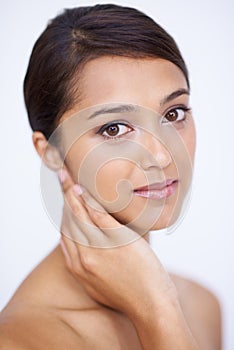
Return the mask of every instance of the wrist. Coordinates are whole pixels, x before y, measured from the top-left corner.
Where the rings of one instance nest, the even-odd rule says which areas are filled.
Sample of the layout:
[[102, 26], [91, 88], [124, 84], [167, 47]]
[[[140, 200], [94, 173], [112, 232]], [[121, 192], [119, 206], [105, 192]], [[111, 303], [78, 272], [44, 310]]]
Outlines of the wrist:
[[128, 315], [134, 324], [142, 323], [147, 324], [154, 324], [160, 320], [160, 319], [167, 318], [172, 315], [180, 312], [180, 307], [178, 299], [176, 296], [166, 296], [162, 298], [149, 298], [136, 304], [133, 312]]
[[[177, 298], [170, 298], [159, 304], [158, 302], [151, 305], [147, 312], [143, 313], [139, 313], [131, 318], [131, 320], [135, 327], [142, 345], [142, 349], [153, 349], [157, 346], [159, 349], [163, 348], [172, 349], [185, 349], [198, 350], [196, 342], [184, 317], [181, 307]], [[143, 345], [147, 343], [151, 346], [146, 347]]]
[[156, 293], [156, 288], [152, 288], [147, 294], [145, 290], [139, 301], [138, 299], [133, 306], [132, 311], [128, 313], [129, 318], [136, 322], [139, 320], [142, 320], [142, 322], [150, 322], [152, 317], [154, 318], [161, 314], [163, 315], [170, 311], [167, 310], [176, 310], [180, 308], [178, 297], [177, 290], [174, 284], [170, 284], [162, 291]]

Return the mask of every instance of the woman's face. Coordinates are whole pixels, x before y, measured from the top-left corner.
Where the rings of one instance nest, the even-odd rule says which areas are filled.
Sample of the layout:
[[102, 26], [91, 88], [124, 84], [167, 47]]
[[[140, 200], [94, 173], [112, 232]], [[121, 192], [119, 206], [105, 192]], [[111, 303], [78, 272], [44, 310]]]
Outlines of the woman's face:
[[105, 56], [91, 61], [86, 64], [82, 72], [82, 76], [79, 82], [79, 90], [82, 94], [80, 102], [71, 110], [64, 114], [60, 121], [60, 126], [64, 124], [64, 147], [67, 153], [64, 157], [65, 163], [74, 180], [88, 189], [91, 193], [118, 221], [131, 227], [140, 232], [164, 228], [174, 223], [178, 218], [185, 196], [189, 189], [191, 181], [195, 147], [195, 128], [191, 113], [183, 109], [189, 108], [189, 99], [187, 83], [181, 70], [171, 62], [161, 59], [138, 59], [114, 56], [110, 57]]

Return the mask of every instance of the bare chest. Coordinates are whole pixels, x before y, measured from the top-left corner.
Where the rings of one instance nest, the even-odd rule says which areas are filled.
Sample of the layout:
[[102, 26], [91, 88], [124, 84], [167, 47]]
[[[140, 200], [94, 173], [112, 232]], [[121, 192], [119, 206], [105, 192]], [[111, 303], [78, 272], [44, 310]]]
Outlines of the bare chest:
[[142, 350], [135, 328], [128, 318], [120, 314], [107, 310], [97, 310], [93, 311], [89, 310], [90, 311], [81, 311], [77, 314], [68, 313], [63, 315], [65, 320], [74, 331], [83, 340], [81, 340], [85, 347], [95, 350], [97, 349], [106, 350], [112, 349], [119, 350]]

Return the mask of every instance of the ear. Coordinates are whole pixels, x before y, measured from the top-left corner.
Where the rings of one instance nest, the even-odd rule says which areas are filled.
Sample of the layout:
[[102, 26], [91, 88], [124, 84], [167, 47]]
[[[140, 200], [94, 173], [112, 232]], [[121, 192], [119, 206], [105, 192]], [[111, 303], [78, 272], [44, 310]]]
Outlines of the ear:
[[38, 131], [34, 131], [32, 137], [33, 143], [36, 150], [38, 154], [42, 159], [46, 166], [52, 170], [57, 171], [62, 168], [63, 162], [63, 161], [60, 154], [58, 149], [50, 144], [42, 132]]

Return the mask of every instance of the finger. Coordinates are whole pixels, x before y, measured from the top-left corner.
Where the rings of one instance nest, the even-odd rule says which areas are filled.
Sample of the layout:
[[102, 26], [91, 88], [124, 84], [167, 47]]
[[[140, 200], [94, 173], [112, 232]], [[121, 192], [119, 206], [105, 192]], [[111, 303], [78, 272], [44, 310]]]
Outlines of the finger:
[[61, 236], [60, 242], [60, 246], [64, 256], [66, 263], [66, 264], [69, 268], [70, 270], [72, 267], [72, 261], [67, 249], [63, 240]]
[[60, 230], [61, 234], [62, 234], [71, 239], [84, 245], [89, 245], [89, 241], [82, 228], [81, 222], [76, 222], [79, 220], [72, 212], [70, 206], [66, 203], [65, 202], [64, 207], [62, 221]]
[[64, 221], [62, 227], [63, 233], [80, 244], [99, 247], [103, 245], [105, 240], [105, 235], [95, 224], [92, 220], [87, 210], [84, 205], [80, 200], [80, 195], [78, 195], [74, 187], [70, 189], [64, 194], [65, 199], [64, 210]]
[[87, 210], [84, 205], [84, 201], [82, 200], [81, 196], [77, 194], [78, 193], [74, 191], [74, 186], [70, 188], [69, 188], [64, 195], [64, 205], [65, 209], [70, 210], [78, 221], [81, 222], [91, 223], [91, 220]]
[[90, 193], [86, 190], [84, 190], [82, 196], [84, 200], [86, 208], [91, 218], [92, 222], [101, 229], [109, 240], [109, 246], [113, 246], [118, 245], [129, 243], [141, 237], [137, 233], [126, 226], [120, 223], [102, 207]]
[[62, 250], [68, 267], [71, 271], [71, 272], [75, 273], [82, 278], [84, 277], [85, 271], [81, 263], [79, 252], [77, 248], [77, 244], [70, 239], [62, 235], [60, 241], [60, 245]]
[[84, 205], [94, 222], [95, 223], [101, 228], [105, 228], [109, 227], [113, 228], [114, 227], [122, 227], [122, 225], [110, 215], [100, 203], [85, 189], [83, 189], [83, 191], [81, 195], [84, 201]]
[[60, 240], [60, 245], [64, 255], [66, 262], [67, 266], [72, 273], [78, 275], [83, 281], [87, 281], [89, 280], [89, 276], [87, 276], [87, 273], [91, 272], [92, 268], [94, 264], [94, 260], [96, 261], [97, 256], [94, 256], [94, 251], [92, 248], [83, 246], [76, 243], [70, 239], [64, 236], [62, 236]]
[[71, 175], [70, 174], [68, 170], [64, 165], [57, 173], [59, 179], [61, 184], [61, 186], [63, 193], [66, 193], [73, 185], [74, 187], [74, 182]]
[[61, 226], [60, 230], [62, 234], [82, 244], [89, 245], [89, 242], [82, 229], [77, 223], [77, 221], [89, 221], [88, 214], [86, 210], [83, 206], [79, 205], [79, 200], [83, 201], [81, 198], [77, 199], [73, 194], [73, 183], [71, 178], [65, 169], [61, 169], [58, 175], [61, 183], [64, 196], [64, 201], [63, 214]]
[[92, 221], [86, 209], [83, 204], [83, 200], [80, 195], [82, 192], [82, 188], [78, 184], [74, 184], [73, 180], [67, 168], [64, 166], [59, 170], [58, 175], [64, 196], [64, 210], [62, 225], [61, 230], [63, 234], [81, 244], [88, 245], [92, 245], [99, 246], [103, 244], [102, 241], [105, 236], [102, 232]]
[[[88, 217], [87, 210], [83, 207], [79, 205], [79, 202], [83, 202], [83, 198], [79, 195], [82, 193], [82, 189], [78, 184], [74, 184], [74, 182], [68, 170], [64, 165], [57, 173], [59, 178], [64, 196], [64, 201], [69, 205], [75, 216], [85, 218], [88, 223]], [[74, 196], [74, 190], [77, 195], [78, 196]]]
[[[85, 207], [79, 203], [84, 201], [80, 195], [82, 191], [79, 185], [78, 184], [74, 184], [73, 180], [67, 168], [65, 166], [58, 171], [58, 176], [61, 183], [62, 190], [64, 195], [64, 200], [65, 210], [67, 210], [69, 206], [73, 213], [78, 219], [86, 222], [90, 222], [90, 220], [89, 216]], [[74, 196], [74, 187], [76, 192], [79, 196]]]

